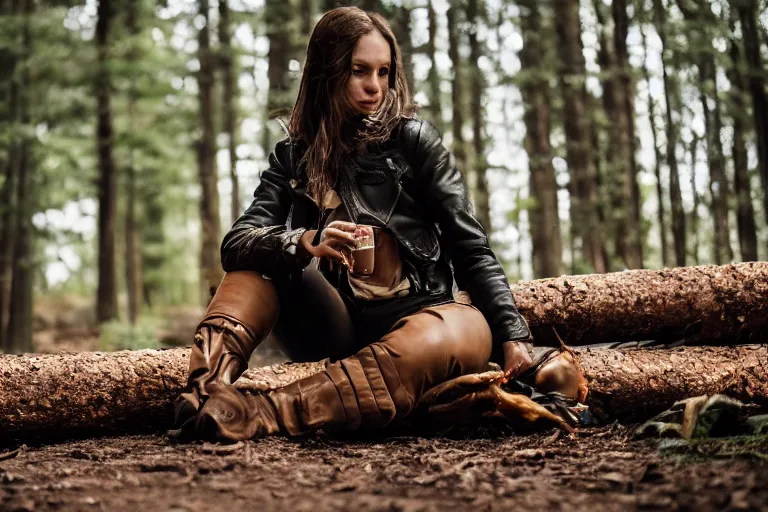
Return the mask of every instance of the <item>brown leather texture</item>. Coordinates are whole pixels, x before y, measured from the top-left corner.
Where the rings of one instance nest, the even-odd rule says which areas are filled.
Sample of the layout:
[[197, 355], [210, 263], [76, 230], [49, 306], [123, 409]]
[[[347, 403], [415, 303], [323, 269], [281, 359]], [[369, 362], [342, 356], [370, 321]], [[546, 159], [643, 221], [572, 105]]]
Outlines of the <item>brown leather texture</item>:
[[424, 309], [399, 321], [386, 336], [352, 356], [328, 365], [326, 370], [269, 393], [269, 405], [252, 397], [248, 391], [243, 391], [243, 396], [236, 396], [231, 389], [216, 395], [215, 406], [205, 406], [199, 413], [206, 417], [197, 421], [216, 432], [214, 437], [236, 440], [274, 433], [275, 417], [281, 431], [290, 435], [298, 435], [317, 430], [349, 430], [381, 428], [409, 414], [422, 394], [432, 387], [449, 379], [486, 369], [491, 350], [491, 331], [482, 314], [473, 307], [459, 304], [445, 304]]
[[260, 341], [269, 334], [279, 314], [279, 303], [276, 289], [273, 283], [256, 271], [238, 271], [226, 273], [204, 315], [201, 326], [212, 319], [221, 317], [230, 319], [242, 325], [251, 337]]
[[261, 341], [267, 336], [278, 319], [279, 305], [275, 285], [256, 272], [240, 271], [225, 274], [198, 327], [191, 351], [187, 386], [176, 402], [175, 413], [175, 424], [180, 425], [196, 414], [217, 387], [229, 386], [247, 369], [250, 356]]

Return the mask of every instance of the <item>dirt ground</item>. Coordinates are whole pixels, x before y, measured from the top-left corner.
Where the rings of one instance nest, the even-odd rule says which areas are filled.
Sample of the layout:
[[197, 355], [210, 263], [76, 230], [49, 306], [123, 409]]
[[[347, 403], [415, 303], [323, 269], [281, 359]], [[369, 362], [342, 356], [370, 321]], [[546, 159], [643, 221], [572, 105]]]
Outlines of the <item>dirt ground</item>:
[[292, 510], [301, 511], [384, 510], [388, 511], [554, 509], [585, 510], [768, 510], [768, 437], [726, 443], [710, 442], [659, 452], [658, 441], [629, 441], [626, 428], [616, 426], [585, 430], [571, 436], [550, 433], [519, 437], [394, 437], [348, 441], [318, 436], [297, 440], [275, 438], [232, 445], [172, 444], [163, 436], [136, 436], [77, 441], [40, 447], [23, 447], [17, 452], [0, 452], [0, 494], [0, 510], [167, 510], [172, 511], [223, 510]]

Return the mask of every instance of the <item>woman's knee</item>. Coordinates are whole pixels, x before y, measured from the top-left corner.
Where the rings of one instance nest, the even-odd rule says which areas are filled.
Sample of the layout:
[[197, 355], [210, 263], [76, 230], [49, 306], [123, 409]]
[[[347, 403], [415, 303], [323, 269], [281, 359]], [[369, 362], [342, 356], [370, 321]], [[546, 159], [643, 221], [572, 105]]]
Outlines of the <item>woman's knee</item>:
[[491, 352], [491, 331], [483, 315], [474, 307], [462, 304], [449, 304], [434, 308], [430, 313], [439, 315], [441, 321], [427, 338], [427, 345], [432, 347], [432, 352], [441, 353], [444, 358], [448, 358], [454, 367], [452, 373], [464, 374], [484, 371], [487, 367]]
[[378, 344], [389, 353], [405, 385], [417, 393], [446, 380], [465, 374], [484, 371], [487, 367], [491, 351], [491, 335], [490, 330], [483, 316], [476, 309], [463, 305], [452, 304], [423, 310], [402, 320]]

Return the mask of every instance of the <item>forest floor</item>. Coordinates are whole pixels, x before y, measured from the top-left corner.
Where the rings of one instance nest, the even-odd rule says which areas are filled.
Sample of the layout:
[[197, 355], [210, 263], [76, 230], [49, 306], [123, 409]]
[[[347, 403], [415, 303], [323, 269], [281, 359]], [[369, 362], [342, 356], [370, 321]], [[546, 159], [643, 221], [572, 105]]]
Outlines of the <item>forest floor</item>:
[[[40, 446], [24, 446], [15, 452], [0, 447], [0, 511], [56, 510], [165, 511], [236, 510], [356, 511], [361, 510], [411, 511], [424, 510], [559, 510], [768, 510], [768, 437], [702, 441], [684, 445], [668, 440], [631, 441], [631, 428], [618, 426], [582, 430], [571, 436], [550, 433], [525, 436], [472, 435], [456, 436], [399, 436], [344, 440], [320, 435], [292, 441], [278, 437], [232, 445], [174, 444], [164, 435], [125, 436], [71, 441]], [[101, 348], [99, 336], [61, 327], [77, 324], [66, 318], [44, 321], [35, 341], [37, 352], [93, 350]], [[283, 359], [269, 347], [261, 347], [251, 364], [270, 364]], [[73, 319], [83, 309], [71, 308]]]
[[659, 441], [631, 441], [628, 428], [617, 426], [583, 430], [571, 436], [550, 433], [516, 437], [394, 437], [346, 441], [317, 435], [299, 440], [274, 438], [231, 445], [173, 444], [163, 435], [128, 436], [74, 441], [38, 447], [23, 447], [17, 452], [0, 452], [0, 496], [0, 510], [174, 510], [288, 510], [305, 511], [384, 510], [388, 511], [554, 509], [585, 510], [768, 510], [768, 437], [731, 439], [660, 448]]

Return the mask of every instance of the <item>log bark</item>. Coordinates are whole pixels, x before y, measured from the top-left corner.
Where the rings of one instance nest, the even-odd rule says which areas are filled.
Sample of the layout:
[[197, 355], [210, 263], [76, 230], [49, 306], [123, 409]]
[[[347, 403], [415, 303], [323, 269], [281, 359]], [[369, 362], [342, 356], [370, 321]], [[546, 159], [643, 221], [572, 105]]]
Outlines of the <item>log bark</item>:
[[764, 408], [768, 407], [768, 345], [745, 345], [736, 347], [684, 347], [666, 350], [619, 350], [601, 349], [580, 351], [580, 361], [590, 389], [587, 402], [595, 416], [602, 421], [614, 419], [630, 422], [645, 420], [664, 410], [678, 400], [695, 396], [722, 393], [746, 402], [754, 402]]
[[[0, 445], [19, 441], [30, 442], [115, 433], [144, 432], [170, 428], [173, 420], [172, 405], [185, 383], [189, 353], [188, 349], [152, 350], [52, 355], [0, 356]], [[721, 393], [768, 408], [768, 346], [749, 345], [736, 347], [686, 347], [668, 350], [627, 350], [593, 349], [579, 351], [580, 361], [590, 386], [587, 403], [600, 421], [635, 421], [646, 419], [670, 406], [676, 400], [703, 394]], [[241, 378], [249, 389], [273, 389], [320, 371], [323, 363], [282, 364], [252, 369]]]
[[570, 276], [519, 283], [512, 287], [518, 308], [530, 324], [538, 343], [547, 344], [555, 329], [568, 345], [582, 345], [626, 341], [654, 340], [669, 342], [684, 339], [687, 344], [762, 343], [768, 339], [768, 262], [751, 262], [733, 265], [717, 266], [712, 265], [658, 270], [639, 270], [582, 276]]
[[[757, 341], [765, 338], [768, 327], [768, 262], [753, 262], [720, 267], [712, 266], [659, 270], [638, 270], [612, 274], [556, 278], [516, 284], [512, 288], [519, 307], [541, 343], [547, 332], [556, 332], [571, 344], [650, 339], [675, 339], [682, 334], [688, 341], [711, 342]], [[151, 430], [168, 427], [172, 418], [172, 403], [185, 383], [189, 353], [187, 348], [130, 352], [16, 356], [0, 354], [0, 440], [27, 439]], [[768, 346], [740, 347], [688, 347], [670, 350], [629, 351], [582, 349], [581, 360], [592, 390], [590, 401], [600, 419], [640, 419], [669, 406], [674, 400], [698, 394], [721, 392], [768, 406]], [[311, 365], [284, 365], [249, 371], [245, 376], [272, 388], [319, 370], [318, 362]]]

